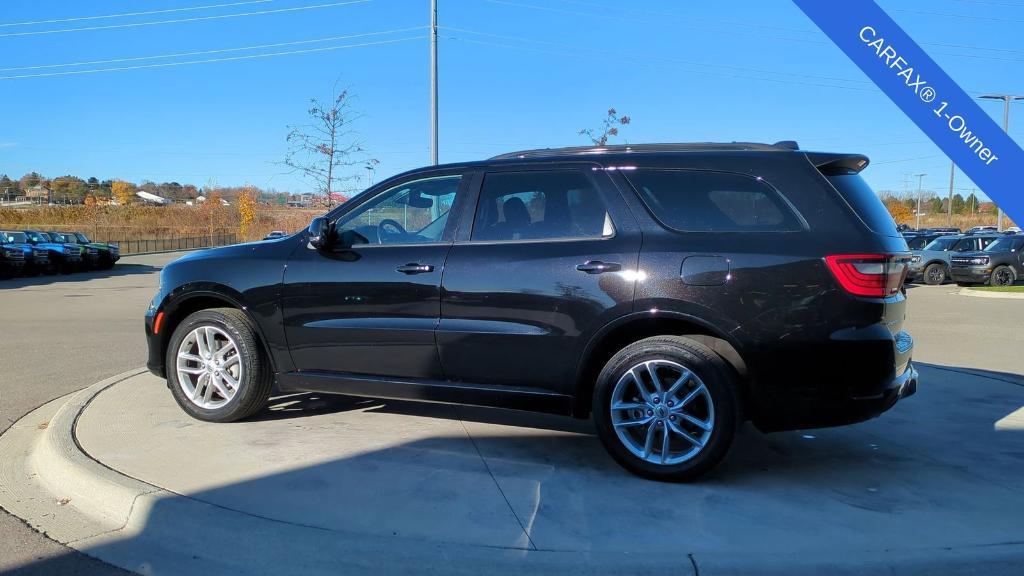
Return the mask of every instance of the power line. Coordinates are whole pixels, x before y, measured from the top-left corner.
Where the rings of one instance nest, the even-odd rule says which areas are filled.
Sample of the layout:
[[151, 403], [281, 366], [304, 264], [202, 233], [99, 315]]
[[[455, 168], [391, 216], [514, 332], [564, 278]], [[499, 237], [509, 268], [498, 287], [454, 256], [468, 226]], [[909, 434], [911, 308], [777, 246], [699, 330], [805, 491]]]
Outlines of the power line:
[[203, 21], [250, 16], [285, 13], [327, 8], [371, 2], [372, 0], [346, 0], [331, 3], [239, 13], [157, 21], [105, 25], [23, 32], [4, 33], [0, 34], [0, 38], [78, 32], [126, 28]]
[[[614, 59], [635, 65], [655, 67], [660, 63], [650, 61], [650, 57], [640, 58], [636, 57], [630, 58], [625, 58], [618, 54], [595, 54], [575, 53], [523, 46], [465, 38], [448, 38], [450, 39], [468, 43], [529, 51], [559, 56], [568, 56], [590, 58], [600, 57], [607, 59]], [[759, 80], [787, 84], [797, 84], [801, 85], [843, 89], [867, 92], [878, 92], [868, 87], [863, 87], [819, 83], [777, 78], [758, 78], [736, 74], [731, 74], [706, 70], [697, 70], [684, 68], [679, 65], [672, 66], [672, 60], [663, 59], [662, 64], [668, 63], [670, 68], [683, 69], [694, 73], [749, 80]], [[850, 80], [843, 80], [850, 83]]]
[[33, 25], [59, 23], [92, 20], [117, 18], [179, 12], [203, 10], [273, 2], [275, 0], [247, 0], [237, 2], [198, 6], [165, 9], [137, 12], [64, 18], [7, 23], [0, 23], [0, 27], [29, 26]]
[[346, 45], [275, 52], [260, 54], [164, 63], [146, 64], [130, 66], [55, 72], [38, 73], [7, 76], [0, 76], [0, 80], [7, 80], [89, 74], [155, 68], [163, 68], [188, 65], [246, 60], [291, 55], [324, 52], [352, 48], [390, 44], [401, 42], [424, 39], [429, 36], [419, 36]]
[[401, 33], [424, 29], [428, 26], [418, 26], [405, 28], [356, 34], [295, 41], [282, 42], [249, 46], [174, 53], [145, 56], [125, 57], [101, 60], [83, 61], [68, 63], [36, 65], [0, 68], [0, 72], [47, 69], [67, 67], [88, 66], [158, 59], [205, 55], [280, 47], [350, 39], [373, 36]]
[[[635, 18], [625, 18], [613, 13], [587, 12], [556, 7], [530, 4], [509, 0], [482, 0], [488, 3], [513, 7], [572, 15], [609, 19], [619, 21], [647, 24], [664, 24], [659, 20], [643, 20]], [[798, 38], [761, 33], [755, 30], [741, 31], [730, 29], [721, 33], [752, 35], [767, 39], [825, 45], [830, 43], [805, 37]], [[720, 22], [729, 26], [740, 26], [752, 28], [758, 28], [803, 34], [808, 34], [813, 32], [802, 30], [732, 21], [695, 17], [687, 17], [686, 20], [702, 20], [710, 22]], [[1012, 53], [1022, 53], [1022, 51], [1011, 49], [954, 44], [921, 42], [921, 46], [929, 46]], [[1019, 59], [1004, 58], [974, 54], [968, 54], [933, 52], [933, 54], [963, 58], [1002, 61], [1023, 61]], [[656, 15], [662, 18], [682, 18], [682, 15], [674, 15], [669, 13], [630, 9], [630, 14], [636, 13]], [[582, 0], [558, 0], [558, 1], [609, 9], [613, 7]], [[681, 27], [709, 31], [706, 27], [686, 26]], [[944, 14], [951, 17], [957, 15]], [[674, 27], [680, 27], [674, 23]]]
[[[659, 60], [686, 65], [719, 69], [723, 68], [746, 72], [781, 75], [802, 78], [806, 78], [866, 85], [872, 84], [867, 81], [836, 77], [777, 71], [713, 63], [691, 61], [648, 55], [644, 54], [643, 58]], [[570, 44], [534, 39], [497, 34], [447, 26], [442, 26], [441, 29], [487, 37], [574, 49], [579, 49], [575, 46]], [[604, 54], [617, 55], [623, 55], [622, 51], [597, 50], [584, 48], [583, 50]], [[631, 55], [638, 57], [642, 55]]]

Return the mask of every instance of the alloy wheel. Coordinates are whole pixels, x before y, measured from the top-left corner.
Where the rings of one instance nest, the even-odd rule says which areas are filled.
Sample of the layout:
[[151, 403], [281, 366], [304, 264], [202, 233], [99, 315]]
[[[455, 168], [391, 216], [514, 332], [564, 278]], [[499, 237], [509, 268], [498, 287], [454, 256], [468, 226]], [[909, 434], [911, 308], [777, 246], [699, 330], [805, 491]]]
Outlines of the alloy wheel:
[[233, 337], [219, 327], [207, 325], [194, 329], [182, 340], [177, 353], [176, 369], [179, 385], [190, 402], [203, 409], [214, 409], [224, 406], [237, 394], [244, 375], [239, 348]]
[[1014, 282], [1013, 272], [1008, 268], [1003, 267], [996, 270], [993, 275], [992, 280], [992, 284], [998, 286], [1011, 286]]
[[673, 465], [688, 461], [698, 454], [708, 442], [714, 429], [715, 421], [714, 405], [709, 390], [699, 376], [680, 364], [666, 360], [651, 360], [636, 364], [622, 375], [611, 393], [611, 421], [620, 442], [635, 456], [653, 464]]

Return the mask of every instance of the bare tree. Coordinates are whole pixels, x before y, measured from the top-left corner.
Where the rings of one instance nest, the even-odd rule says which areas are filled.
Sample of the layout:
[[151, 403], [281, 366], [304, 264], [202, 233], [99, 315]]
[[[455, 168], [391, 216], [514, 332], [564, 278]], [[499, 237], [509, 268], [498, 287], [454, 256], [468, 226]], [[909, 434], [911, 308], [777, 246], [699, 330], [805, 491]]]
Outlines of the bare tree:
[[579, 135], [588, 137], [595, 146], [605, 146], [610, 138], [618, 135], [618, 127], [627, 125], [631, 121], [629, 116], [619, 116], [617, 112], [614, 108], [609, 108], [600, 128], [596, 130], [594, 129], [583, 129], [579, 131]]
[[290, 169], [290, 173], [299, 173], [314, 185], [317, 193], [324, 195], [328, 211], [332, 205], [332, 193], [341, 192], [341, 183], [359, 181], [362, 176], [353, 168], [366, 166], [365, 151], [352, 125], [360, 116], [352, 111], [352, 96], [347, 89], [334, 95], [328, 105], [314, 98], [308, 111], [309, 120], [307, 124], [290, 126], [287, 141], [290, 146], [283, 164]]

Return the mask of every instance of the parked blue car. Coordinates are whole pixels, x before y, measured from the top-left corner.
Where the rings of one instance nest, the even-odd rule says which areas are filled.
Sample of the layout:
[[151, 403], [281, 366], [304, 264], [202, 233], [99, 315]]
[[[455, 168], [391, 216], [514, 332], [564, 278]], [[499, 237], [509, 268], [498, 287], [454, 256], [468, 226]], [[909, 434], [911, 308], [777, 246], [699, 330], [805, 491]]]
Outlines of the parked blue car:
[[912, 250], [912, 258], [908, 268], [907, 282], [923, 282], [930, 285], [940, 285], [950, 279], [950, 258], [952, 254], [981, 251], [990, 243], [1001, 237], [997, 234], [984, 234], [974, 235], [959, 235], [939, 236], [921, 250]]
[[6, 248], [12, 247], [22, 250], [24, 261], [24, 265], [22, 268], [22, 274], [27, 275], [36, 275], [40, 273], [44, 273], [50, 270], [49, 252], [45, 248], [34, 246], [28, 242], [26, 235], [22, 232], [10, 231], [0, 231], [0, 245]]
[[69, 274], [81, 268], [83, 257], [83, 250], [81, 246], [54, 242], [47, 234], [34, 230], [23, 230], [26, 238], [30, 244], [47, 250], [52, 268], [64, 274]]

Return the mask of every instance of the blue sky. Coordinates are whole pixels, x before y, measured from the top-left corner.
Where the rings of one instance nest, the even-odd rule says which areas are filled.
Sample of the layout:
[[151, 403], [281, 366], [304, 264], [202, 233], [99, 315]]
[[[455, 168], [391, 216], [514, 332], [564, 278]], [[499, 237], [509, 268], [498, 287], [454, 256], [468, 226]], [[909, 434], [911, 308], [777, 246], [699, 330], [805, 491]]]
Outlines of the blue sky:
[[[428, 0], [373, 0], [344, 4], [329, 0], [113, 0], [79, 1], [5, 0], [0, 27], [0, 77], [205, 60], [314, 49], [321, 51], [270, 57], [81, 74], [0, 80], [0, 172], [16, 178], [33, 169], [53, 178], [58, 175], [233, 185], [247, 183], [299, 193], [309, 187], [276, 164], [285, 157], [287, 125], [303, 122], [309, 97], [329, 97], [336, 82], [358, 94], [358, 129], [370, 153], [380, 160], [377, 179], [428, 163]], [[440, 0], [440, 161], [447, 162], [482, 158], [514, 149], [582, 144], [579, 129], [597, 125], [610, 105], [633, 118], [618, 142], [798, 140], [803, 148], [866, 153], [873, 161], [865, 176], [876, 189], [903, 190], [905, 174], [926, 172], [925, 187], [944, 192], [948, 187], [949, 161], [789, 0], [680, 1], [544, 0]], [[967, 92], [1024, 92], [1024, 0], [886, 0], [879, 2]], [[43, 66], [196, 52], [207, 54], [62, 67]], [[19, 25], [30, 22], [171, 9], [158, 14]], [[1024, 101], [1011, 112], [1011, 136], [1024, 132]], [[988, 102], [982, 107], [1001, 122], [1002, 105]], [[43, 31], [116, 26], [122, 27], [54, 33]], [[278, 46], [249, 50], [222, 50], [270, 44]], [[176, 9], [238, 3], [231, 6], [192, 10]], [[222, 18], [216, 16], [267, 11], [277, 12]], [[958, 174], [957, 189], [973, 186]], [[136, 24], [168, 20], [189, 20], [164, 24]]]

